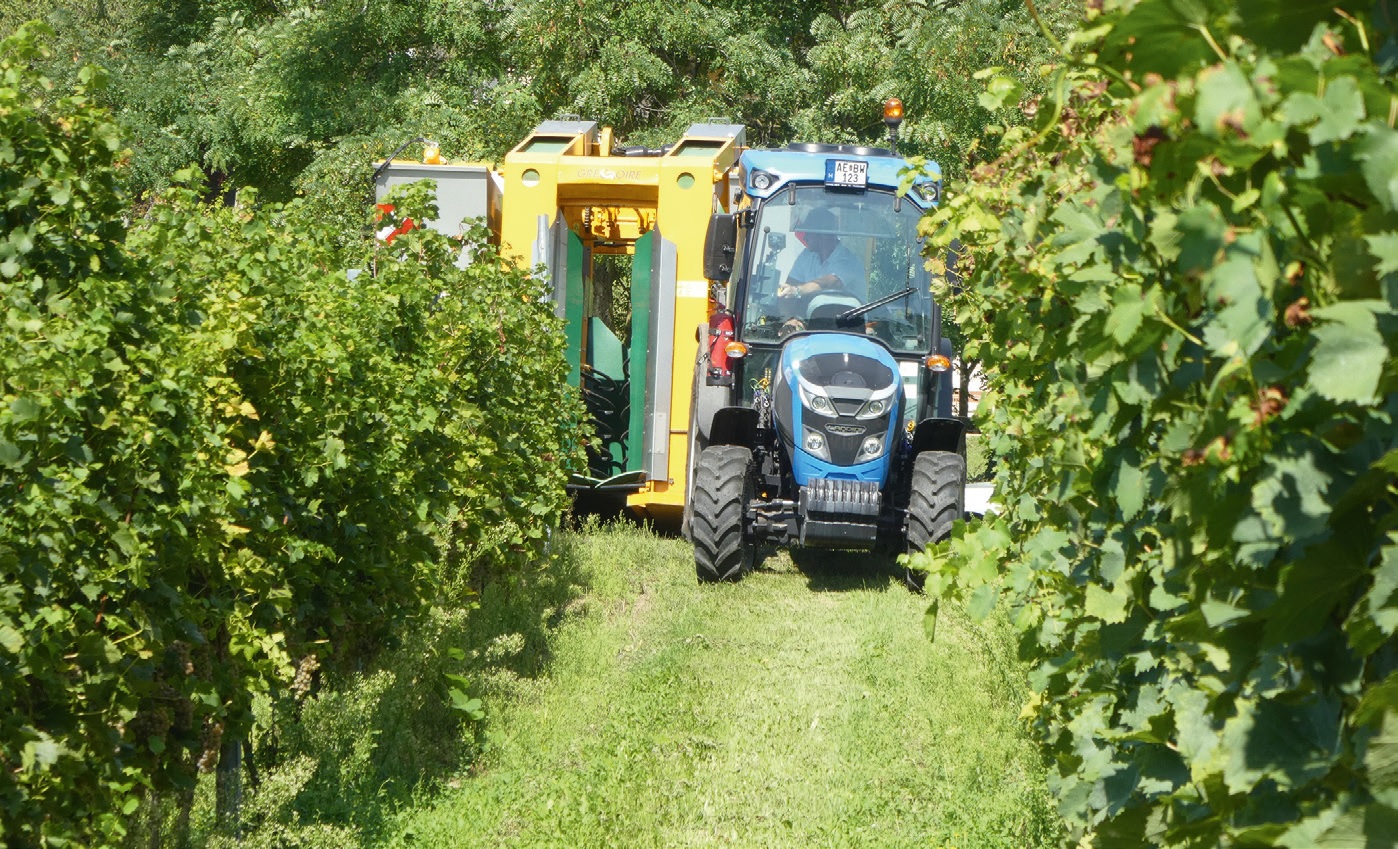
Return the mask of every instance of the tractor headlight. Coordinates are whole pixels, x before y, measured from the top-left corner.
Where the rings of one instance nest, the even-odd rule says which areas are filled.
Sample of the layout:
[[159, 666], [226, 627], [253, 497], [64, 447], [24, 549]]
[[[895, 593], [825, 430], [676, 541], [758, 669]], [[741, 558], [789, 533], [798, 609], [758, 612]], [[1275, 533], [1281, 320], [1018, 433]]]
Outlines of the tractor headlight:
[[857, 459], [857, 461], [868, 461], [882, 456], [885, 450], [885, 441], [881, 435], [870, 435], [863, 440]]
[[805, 451], [820, 459], [829, 461], [830, 457], [825, 436], [820, 432], [806, 427], [803, 442], [803, 447]]
[[884, 399], [875, 399], [866, 402], [857, 414], [857, 418], [863, 419], [876, 418], [885, 414], [890, 406], [888, 400]]
[[834, 417], [838, 414], [830, 398], [821, 390], [803, 379], [799, 385], [801, 398], [803, 405], [812, 411], [823, 416]]
[[899, 385], [895, 383], [873, 394], [862, 406], [855, 416], [859, 419], [873, 419], [881, 417], [888, 413], [894, 406], [894, 393]]

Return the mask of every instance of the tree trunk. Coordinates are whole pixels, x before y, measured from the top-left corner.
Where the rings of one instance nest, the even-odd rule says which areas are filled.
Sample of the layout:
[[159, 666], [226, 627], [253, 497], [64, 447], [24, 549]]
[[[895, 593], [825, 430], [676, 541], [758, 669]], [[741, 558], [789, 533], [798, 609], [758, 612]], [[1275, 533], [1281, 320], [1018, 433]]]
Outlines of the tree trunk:
[[225, 738], [221, 745], [219, 761], [216, 772], [216, 815], [220, 828], [236, 838], [240, 836], [240, 813], [242, 789], [241, 782], [242, 771], [241, 766], [242, 741]]
[[151, 791], [146, 796], [142, 806], [146, 820], [146, 824], [148, 832], [148, 849], [162, 849], [164, 843], [163, 828], [163, 810], [162, 799], [158, 793]]
[[190, 824], [192, 809], [194, 805], [194, 790], [191, 788], [179, 793], [177, 797], [177, 803], [179, 807], [175, 827], [175, 843], [176, 849], [189, 849], [191, 844], [190, 837]]
[[968, 360], [962, 359], [957, 362], [959, 382], [959, 389], [956, 416], [964, 420], [968, 420], [970, 416], [969, 411], [970, 381], [979, 363], [979, 360]]

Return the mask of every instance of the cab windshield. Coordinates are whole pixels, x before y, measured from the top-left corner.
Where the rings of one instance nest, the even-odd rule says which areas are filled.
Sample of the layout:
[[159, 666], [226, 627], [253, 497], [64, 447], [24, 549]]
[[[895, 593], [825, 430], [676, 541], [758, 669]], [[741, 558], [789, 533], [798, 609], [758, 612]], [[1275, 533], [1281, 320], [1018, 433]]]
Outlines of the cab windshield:
[[908, 199], [896, 204], [892, 191], [872, 189], [858, 194], [816, 186], [788, 187], [768, 199], [759, 210], [750, 253], [743, 315], [743, 338], [753, 342], [778, 341], [801, 330], [840, 330], [866, 333], [880, 338], [895, 351], [927, 351], [931, 345], [929, 277], [921, 257], [917, 226], [921, 213]]

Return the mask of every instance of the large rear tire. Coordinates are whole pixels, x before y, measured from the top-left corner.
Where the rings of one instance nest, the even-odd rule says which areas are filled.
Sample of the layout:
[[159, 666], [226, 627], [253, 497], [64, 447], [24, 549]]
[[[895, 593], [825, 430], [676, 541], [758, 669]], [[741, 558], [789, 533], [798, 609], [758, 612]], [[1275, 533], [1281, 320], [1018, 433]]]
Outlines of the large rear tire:
[[[907, 512], [906, 551], [911, 554], [923, 551], [928, 547], [947, 538], [951, 532], [953, 523], [964, 515], [966, 475], [966, 460], [956, 452], [926, 451], [915, 457], [912, 476], [910, 497]], [[905, 580], [910, 588], [920, 592], [923, 585], [923, 573], [910, 569], [905, 569]]]
[[700, 582], [736, 581], [753, 567], [756, 547], [744, 538], [744, 513], [754, 491], [751, 472], [752, 453], [749, 449], [735, 446], [715, 446], [702, 450], [695, 470], [690, 527], [695, 553], [696, 574]]

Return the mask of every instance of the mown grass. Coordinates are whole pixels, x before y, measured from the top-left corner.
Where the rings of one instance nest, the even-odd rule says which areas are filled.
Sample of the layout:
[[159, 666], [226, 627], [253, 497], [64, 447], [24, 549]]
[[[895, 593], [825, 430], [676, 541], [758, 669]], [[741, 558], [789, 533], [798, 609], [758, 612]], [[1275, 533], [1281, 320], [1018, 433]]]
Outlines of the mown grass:
[[[697, 586], [688, 545], [626, 524], [592, 526], [560, 535], [553, 563], [486, 583], [472, 610], [439, 610], [371, 670], [323, 685], [310, 699], [264, 705], [259, 786], [245, 795], [237, 834], [215, 826], [211, 776], [198, 789], [191, 832], [193, 846], [342, 848], [356, 847], [936, 847], [1028, 849], [1055, 844], [1059, 830], [1036, 751], [1016, 716], [1027, 694], [1005, 625], [977, 626], [944, 604], [933, 643], [921, 625], [927, 601], [904, 590], [899, 569], [889, 560], [845, 554], [772, 555], [740, 585]], [[130, 846], [174, 845], [168, 803], [133, 831]], [[480, 723], [451, 708], [448, 689], [466, 679], [487, 712]]]
[[857, 555], [769, 556], [760, 571], [735, 586], [697, 587], [687, 546], [623, 524], [565, 538], [562, 557], [576, 568], [578, 597], [517, 621], [551, 627], [548, 639], [499, 627], [500, 663], [482, 681], [488, 714], [480, 756], [468, 768], [438, 784], [424, 785], [373, 840], [403, 846], [809, 847], [813, 846], [1028, 847], [1052, 845], [1058, 833], [1040, 762], [1017, 717], [1025, 692], [1012, 654], [1009, 630], [980, 628], [944, 609], [932, 644], [921, 629], [925, 601], [904, 591], [891, 563]]

